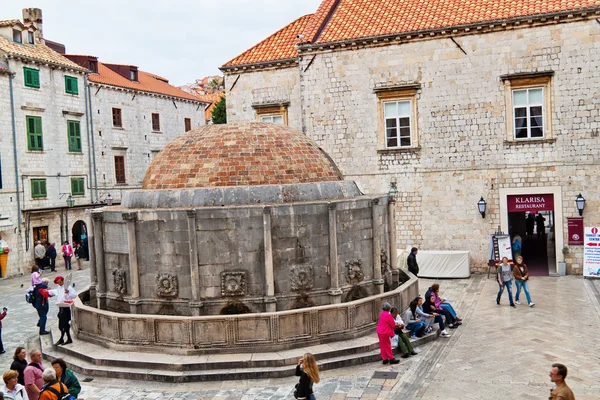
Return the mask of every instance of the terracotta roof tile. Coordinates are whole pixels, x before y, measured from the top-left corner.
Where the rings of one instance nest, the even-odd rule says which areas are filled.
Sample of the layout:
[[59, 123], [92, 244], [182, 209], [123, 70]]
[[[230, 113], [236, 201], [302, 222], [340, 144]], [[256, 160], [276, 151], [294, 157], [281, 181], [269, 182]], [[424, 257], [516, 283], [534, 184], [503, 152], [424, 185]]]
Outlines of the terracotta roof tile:
[[278, 31], [261, 42], [230, 61], [223, 65], [224, 67], [259, 63], [261, 62], [282, 60], [294, 58], [298, 56], [295, 46], [297, 42], [296, 35], [301, 34], [312, 17], [312, 13], [299, 18]]
[[29, 45], [31, 44], [21, 44], [15, 43], [0, 36], [0, 52], [19, 57], [23, 57], [33, 59], [58, 65], [66, 68], [70, 68], [81, 71], [87, 71], [84, 68], [64, 57], [47, 46], [43, 44]]
[[303, 42], [315, 44], [341, 41], [346, 40], [452, 27], [469, 24], [513, 19], [515, 18], [600, 7], [600, 0], [323, 0], [316, 13], [298, 19], [227, 63], [223, 67], [246, 65], [292, 58], [298, 56], [295, 46], [297, 42], [296, 35], [301, 32], [305, 35]]
[[210, 105], [205, 111], [205, 119], [207, 120], [211, 120], [212, 118], [212, 114], [216, 105], [216, 104], [224, 95], [225, 94], [221, 92], [221, 93], [210, 94], [200, 95], [194, 95], [201, 101], [203, 101], [210, 104]]
[[507, 19], [595, 7], [600, 6], [600, 0], [529, 0], [525, 1], [511, 0], [383, 0], [378, 1], [368, 0], [341, 0], [327, 24], [314, 43], [325, 43], [358, 38], [410, 32]]
[[88, 79], [92, 82], [131, 89], [153, 93], [161, 94], [196, 101], [201, 101], [195, 96], [168, 84], [165, 78], [158, 79], [156, 75], [138, 70], [138, 81], [136, 82], [130, 80], [117, 73], [106, 66], [102, 63], [98, 61], [98, 73], [94, 73], [90, 74]]
[[18, 24], [22, 26], [24, 26], [22, 22], [18, 19], [13, 19], [11, 20], [1, 20], [0, 23], [0, 27], [14, 26], [14, 25]]

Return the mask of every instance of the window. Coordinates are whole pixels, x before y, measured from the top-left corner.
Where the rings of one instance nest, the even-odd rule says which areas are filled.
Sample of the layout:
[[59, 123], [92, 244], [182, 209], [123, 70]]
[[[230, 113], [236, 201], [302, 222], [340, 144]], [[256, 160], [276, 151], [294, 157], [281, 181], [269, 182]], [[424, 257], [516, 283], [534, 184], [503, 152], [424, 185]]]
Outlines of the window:
[[118, 183], [122, 184], [126, 183], [125, 171], [125, 167], [124, 156], [116, 156], [114, 157], [115, 169], [115, 173], [116, 183]]
[[79, 95], [78, 94], [78, 81], [77, 77], [65, 76], [65, 92], [69, 94]]
[[133, 81], [138, 81], [138, 71], [134, 69], [130, 69], [130, 80]]
[[34, 33], [32, 31], [28, 31], [28, 43], [33, 45], [34, 43], [35, 45], [34, 37]]
[[83, 196], [85, 193], [85, 183], [84, 178], [71, 178], [71, 194], [74, 196]]
[[69, 120], [67, 121], [68, 127], [68, 138], [69, 152], [82, 152], [82, 148], [80, 126], [80, 121]]
[[267, 115], [265, 116], [261, 116], [260, 118], [260, 122], [273, 123], [283, 124], [284, 121], [283, 116], [284, 115]]
[[158, 113], [152, 113], [152, 130], [155, 131], [160, 131], [160, 117]]
[[512, 90], [512, 96], [514, 123], [514, 135], [515, 139], [540, 138], [544, 138], [544, 114], [543, 110], [544, 106], [544, 92], [543, 88], [529, 88], [525, 89]]
[[191, 130], [192, 128], [191, 123], [191, 119], [189, 118], [185, 118], [184, 121], [185, 128], [185, 132], [187, 132]]
[[14, 29], [13, 30], [13, 41], [16, 43], [22, 43], [22, 32], [18, 30]]
[[44, 179], [31, 179], [31, 190], [32, 198], [46, 198], [47, 196], [46, 185], [46, 180]]
[[43, 151], [42, 117], [30, 116], [26, 116], [27, 142], [28, 140], [28, 150], [33, 151]]
[[112, 108], [112, 113], [113, 127], [122, 127], [122, 120], [121, 109], [117, 108]]
[[24, 78], [25, 86], [27, 87], [40, 88], [39, 70], [30, 68], [24, 67]]
[[410, 147], [412, 145], [411, 134], [411, 100], [403, 100], [401, 101], [389, 101], [383, 103], [385, 131], [385, 138], [386, 148]]
[[98, 66], [97, 61], [93, 60], [90, 60], [89, 63], [89, 70], [94, 73], [97, 73], [98, 71]]

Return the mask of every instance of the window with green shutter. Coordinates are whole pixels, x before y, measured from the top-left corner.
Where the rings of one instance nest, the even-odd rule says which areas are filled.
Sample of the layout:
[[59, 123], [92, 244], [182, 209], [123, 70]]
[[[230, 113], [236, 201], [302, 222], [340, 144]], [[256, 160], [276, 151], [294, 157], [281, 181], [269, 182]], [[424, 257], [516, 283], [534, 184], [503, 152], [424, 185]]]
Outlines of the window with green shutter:
[[81, 136], [80, 129], [80, 121], [68, 120], [68, 134], [69, 152], [82, 152]]
[[31, 179], [31, 186], [32, 198], [46, 198], [47, 196], [46, 185], [46, 180], [44, 179]]
[[25, 86], [30, 87], [36, 88], [40, 88], [39, 70], [24, 67], [24, 78]]
[[74, 196], [80, 196], [85, 194], [85, 189], [84, 178], [71, 178], [71, 194]]
[[26, 116], [26, 123], [28, 146], [28, 150], [33, 151], [43, 151], [42, 117], [30, 116]]
[[65, 76], [65, 89], [66, 93], [71, 94], [78, 95], [78, 81], [77, 77]]

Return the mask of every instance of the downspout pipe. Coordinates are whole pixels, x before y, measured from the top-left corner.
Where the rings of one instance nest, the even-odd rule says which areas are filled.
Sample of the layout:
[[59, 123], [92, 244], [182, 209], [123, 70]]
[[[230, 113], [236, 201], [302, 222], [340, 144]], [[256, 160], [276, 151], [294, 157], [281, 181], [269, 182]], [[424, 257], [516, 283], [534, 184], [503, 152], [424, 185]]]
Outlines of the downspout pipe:
[[86, 88], [88, 97], [89, 112], [89, 116], [91, 136], [91, 142], [92, 150], [91, 148], [93, 168], [94, 184], [96, 200], [99, 201], [97, 176], [96, 159], [95, 144], [94, 137], [93, 114], [92, 105], [91, 90], [91, 86], [88, 84]]
[[[92, 180], [92, 149], [90, 135], [90, 126], [89, 119], [91, 118], [91, 114], [89, 111], [89, 100], [86, 92], [85, 99], [85, 103], [86, 125], [87, 134], [88, 150], [88, 158], [89, 176]], [[90, 198], [92, 203], [94, 203], [94, 193], [93, 186], [90, 181], [90, 189]], [[87, 93], [88, 87], [87, 74], [84, 74], [84, 89]]]
[[21, 208], [20, 193], [19, 180], [18, 157], [17, 146], [16, 123], [14, 97], [13, 82], [14, 74], [9, 72], [9, 83], [10, 93], [11, 113], [12, 126], [13, 144], [13, 155], [14, 159], [15, 179], [16, 190], [17, 208], [18, 232], [21, 233]]

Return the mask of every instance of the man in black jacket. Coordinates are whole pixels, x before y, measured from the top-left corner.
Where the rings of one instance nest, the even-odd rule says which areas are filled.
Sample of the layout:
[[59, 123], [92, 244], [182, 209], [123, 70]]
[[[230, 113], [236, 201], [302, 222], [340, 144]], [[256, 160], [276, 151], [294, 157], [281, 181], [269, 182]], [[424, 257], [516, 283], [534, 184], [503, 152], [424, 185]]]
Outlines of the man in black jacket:
[[413, 274], [418, 277], [419, 269], [418, 264], [416, 258], [416, 256], [418, 252], [418, 248], [414, 247], [413, 247], [410, 254], [407, 259], [408, 270]]

